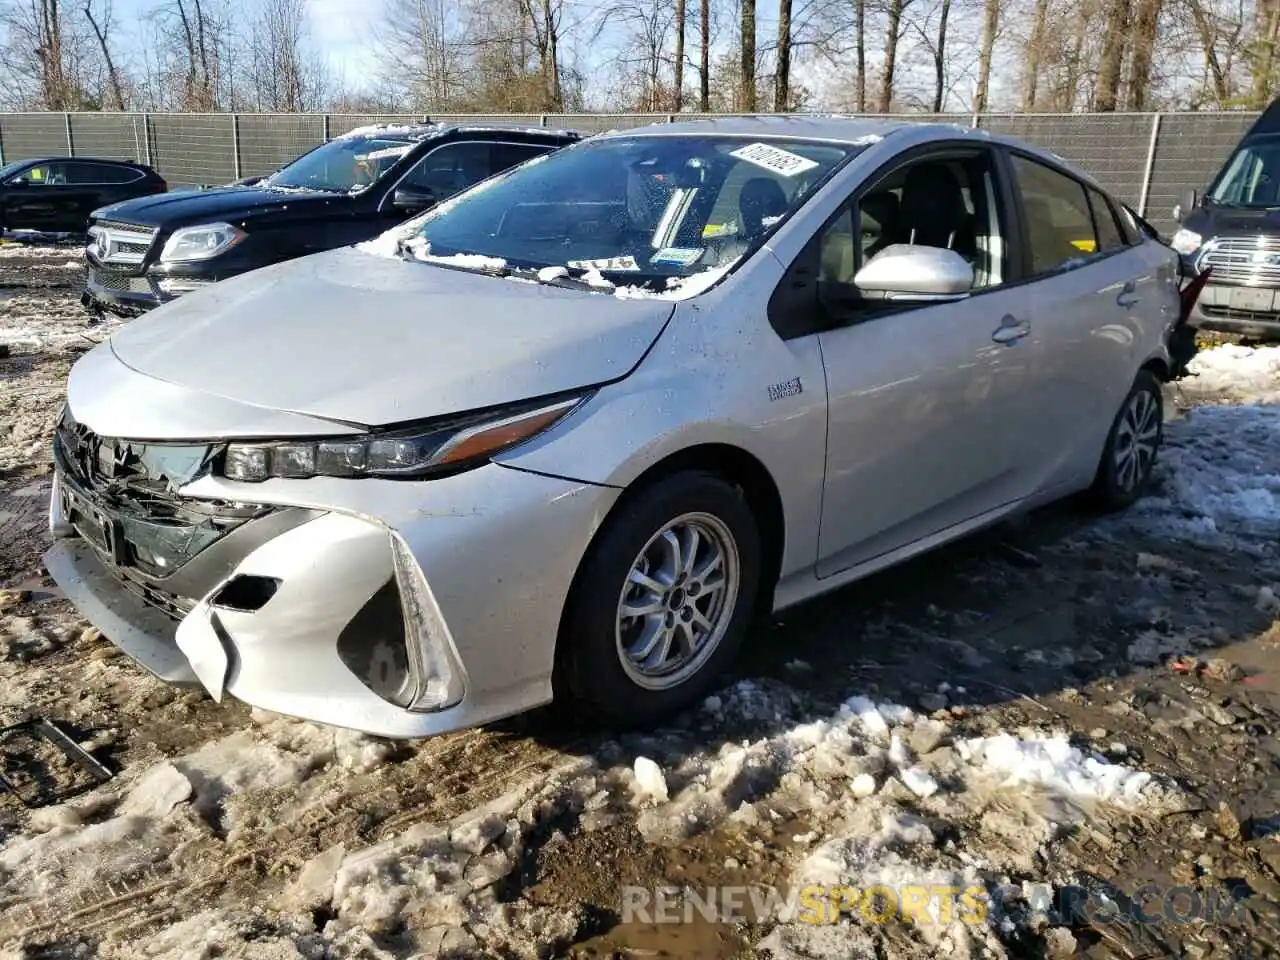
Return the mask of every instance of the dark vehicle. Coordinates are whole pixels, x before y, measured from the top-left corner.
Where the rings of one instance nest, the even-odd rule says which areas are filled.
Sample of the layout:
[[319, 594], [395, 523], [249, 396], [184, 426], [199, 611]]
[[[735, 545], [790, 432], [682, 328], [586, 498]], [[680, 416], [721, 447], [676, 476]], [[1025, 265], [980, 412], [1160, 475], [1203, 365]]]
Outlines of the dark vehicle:
[[1180, 225], [1171, 242], [1192, 272], [1212, 271], [1188, 322], [1195, 328], [1280, 341], [1280, 99], [1272, 103], [1252, 126], [1210, 184], [1203, 197], [1191, 190], [1173, 213]]
[[84, 233], [93, 210], [105, 205], [166, 192], [168, 184], [153, 170], [144, 164], [83, 157], [77, 158], [52, 157], [18, 161], [0, 168], [0, 229], [22, 229], [44, 232]]
[[84, 305], [94, 312], [131, 316], [216, 281], [278, 262], [370, 239], [406, 218], [422, 212], [450, 196], [501, 171], [580, 140], [578, 133], [542, 129], [467, 125], [424, 124], [411, 126], [378, 125], [359, 129], [325, 143], [256, 183], [231, 185], [121, 203], [95, 211], [90, 225]]

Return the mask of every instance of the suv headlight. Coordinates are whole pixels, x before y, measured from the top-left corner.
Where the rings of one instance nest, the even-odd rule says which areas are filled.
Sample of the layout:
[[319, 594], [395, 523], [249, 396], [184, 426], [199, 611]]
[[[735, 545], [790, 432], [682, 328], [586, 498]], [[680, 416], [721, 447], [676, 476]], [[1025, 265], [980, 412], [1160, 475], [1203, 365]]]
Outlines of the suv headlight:
[[1200, 248], [1203, 242], [1203, 236], [1193, 231], [1182, 228], [1177, 230], [1172, 239], [1170, 245], [1178, 253], [1186, 255], [1192, 254]]
[[544, 400], [469, 417], [434, 422], [430, 425], [355, 437], [258, 443], [228, 443], [219, 471], [228, 479], [253, 482], [274, 478], [338, 477], [342, 478], [375, 477], [414, 479], [433, 473], [455, 471], [477, 464], [548, 429], [578, 407], [590, 394], [583, 394], [549, 403]]
[[204, 260], [220, 255], [245, 238], [245, 232], [230, 224], [221, 222], [177, 229], [169, 238], [163, 247], [160, 259], [164, 262], [178, 262]]

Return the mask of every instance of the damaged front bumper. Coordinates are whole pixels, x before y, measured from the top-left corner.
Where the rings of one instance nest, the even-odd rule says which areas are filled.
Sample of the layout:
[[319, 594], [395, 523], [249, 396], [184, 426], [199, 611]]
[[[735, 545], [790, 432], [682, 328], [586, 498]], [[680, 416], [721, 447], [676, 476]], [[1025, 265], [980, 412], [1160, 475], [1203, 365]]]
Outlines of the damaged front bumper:
[[127, 524], [129, 510], [86, 482], [61, 452], [49, 511], [54, 544], [45, 557], [47, 569], [84, 616], [138, 663], [170, 682], [198, 682], [219, 700], [225, 693], [263, 709], [389, 737], [421, 737], [481, 724], [549, 702], [556, 637], [567, 592], [591, 537], [618, 491], [489, 464], [455, 476], [426, 481], [310, 479], [243, 484], [204, 474], [174, 494], [180, 501], [242, 511], [223, 532], [184, 553], [198, 538], [180, 534], [171, 571], [148, 565], [142, 554], [155, 549], [141, 526]]

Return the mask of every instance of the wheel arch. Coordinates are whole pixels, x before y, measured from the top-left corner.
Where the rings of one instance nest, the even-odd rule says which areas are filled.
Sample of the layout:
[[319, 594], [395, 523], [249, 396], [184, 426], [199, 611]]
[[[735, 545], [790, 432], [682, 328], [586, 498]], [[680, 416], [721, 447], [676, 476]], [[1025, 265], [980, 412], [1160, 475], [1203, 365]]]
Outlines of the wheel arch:
[[[706, 442], [692, 445], [670, 453], [650, 465], [633, 478], [602, 519], [587, 546], [583, 559], [589, 557], [603, 533], [618, 514], [633, 498], [659, 481], [684, 471], [703, 471], [714, 475], [740, 490], [757, 522], [761, 541], [762, 568], [754, 615], [768, 614], [772, 610], [774, 593], [779, 578], [786, 539], [785, 518], [781, 495], [771, 473], [756, 456], [739, 446], [717, 442]], [[565, 642], [565, 630], [586, 566], [584, 561], [575, 572], [562, 612], [556, 647], [557, 674]]]

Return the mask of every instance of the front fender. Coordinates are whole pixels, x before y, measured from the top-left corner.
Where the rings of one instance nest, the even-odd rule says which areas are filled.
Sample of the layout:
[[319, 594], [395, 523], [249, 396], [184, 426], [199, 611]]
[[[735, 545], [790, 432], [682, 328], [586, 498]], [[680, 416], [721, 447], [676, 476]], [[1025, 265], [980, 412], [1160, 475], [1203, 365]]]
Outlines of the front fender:
[[826, 390], [820, 350], [816, 336], [782, 342], [767, 325], [764, 315], [744, 317], [738, 297], [736, 311], [682, 304], [664, 334], [630, 377], [605, 387], [569, 417], [547, 433], [496, 458], [503, 465], [589, 483], [627, 488], [653, 466], [690, 448], [711, 444], [735, 446], [757, 459], [771, 475], [783, 505], [786, 539], [781, 571], [784, 576], [815, 562], [826, 454]]

